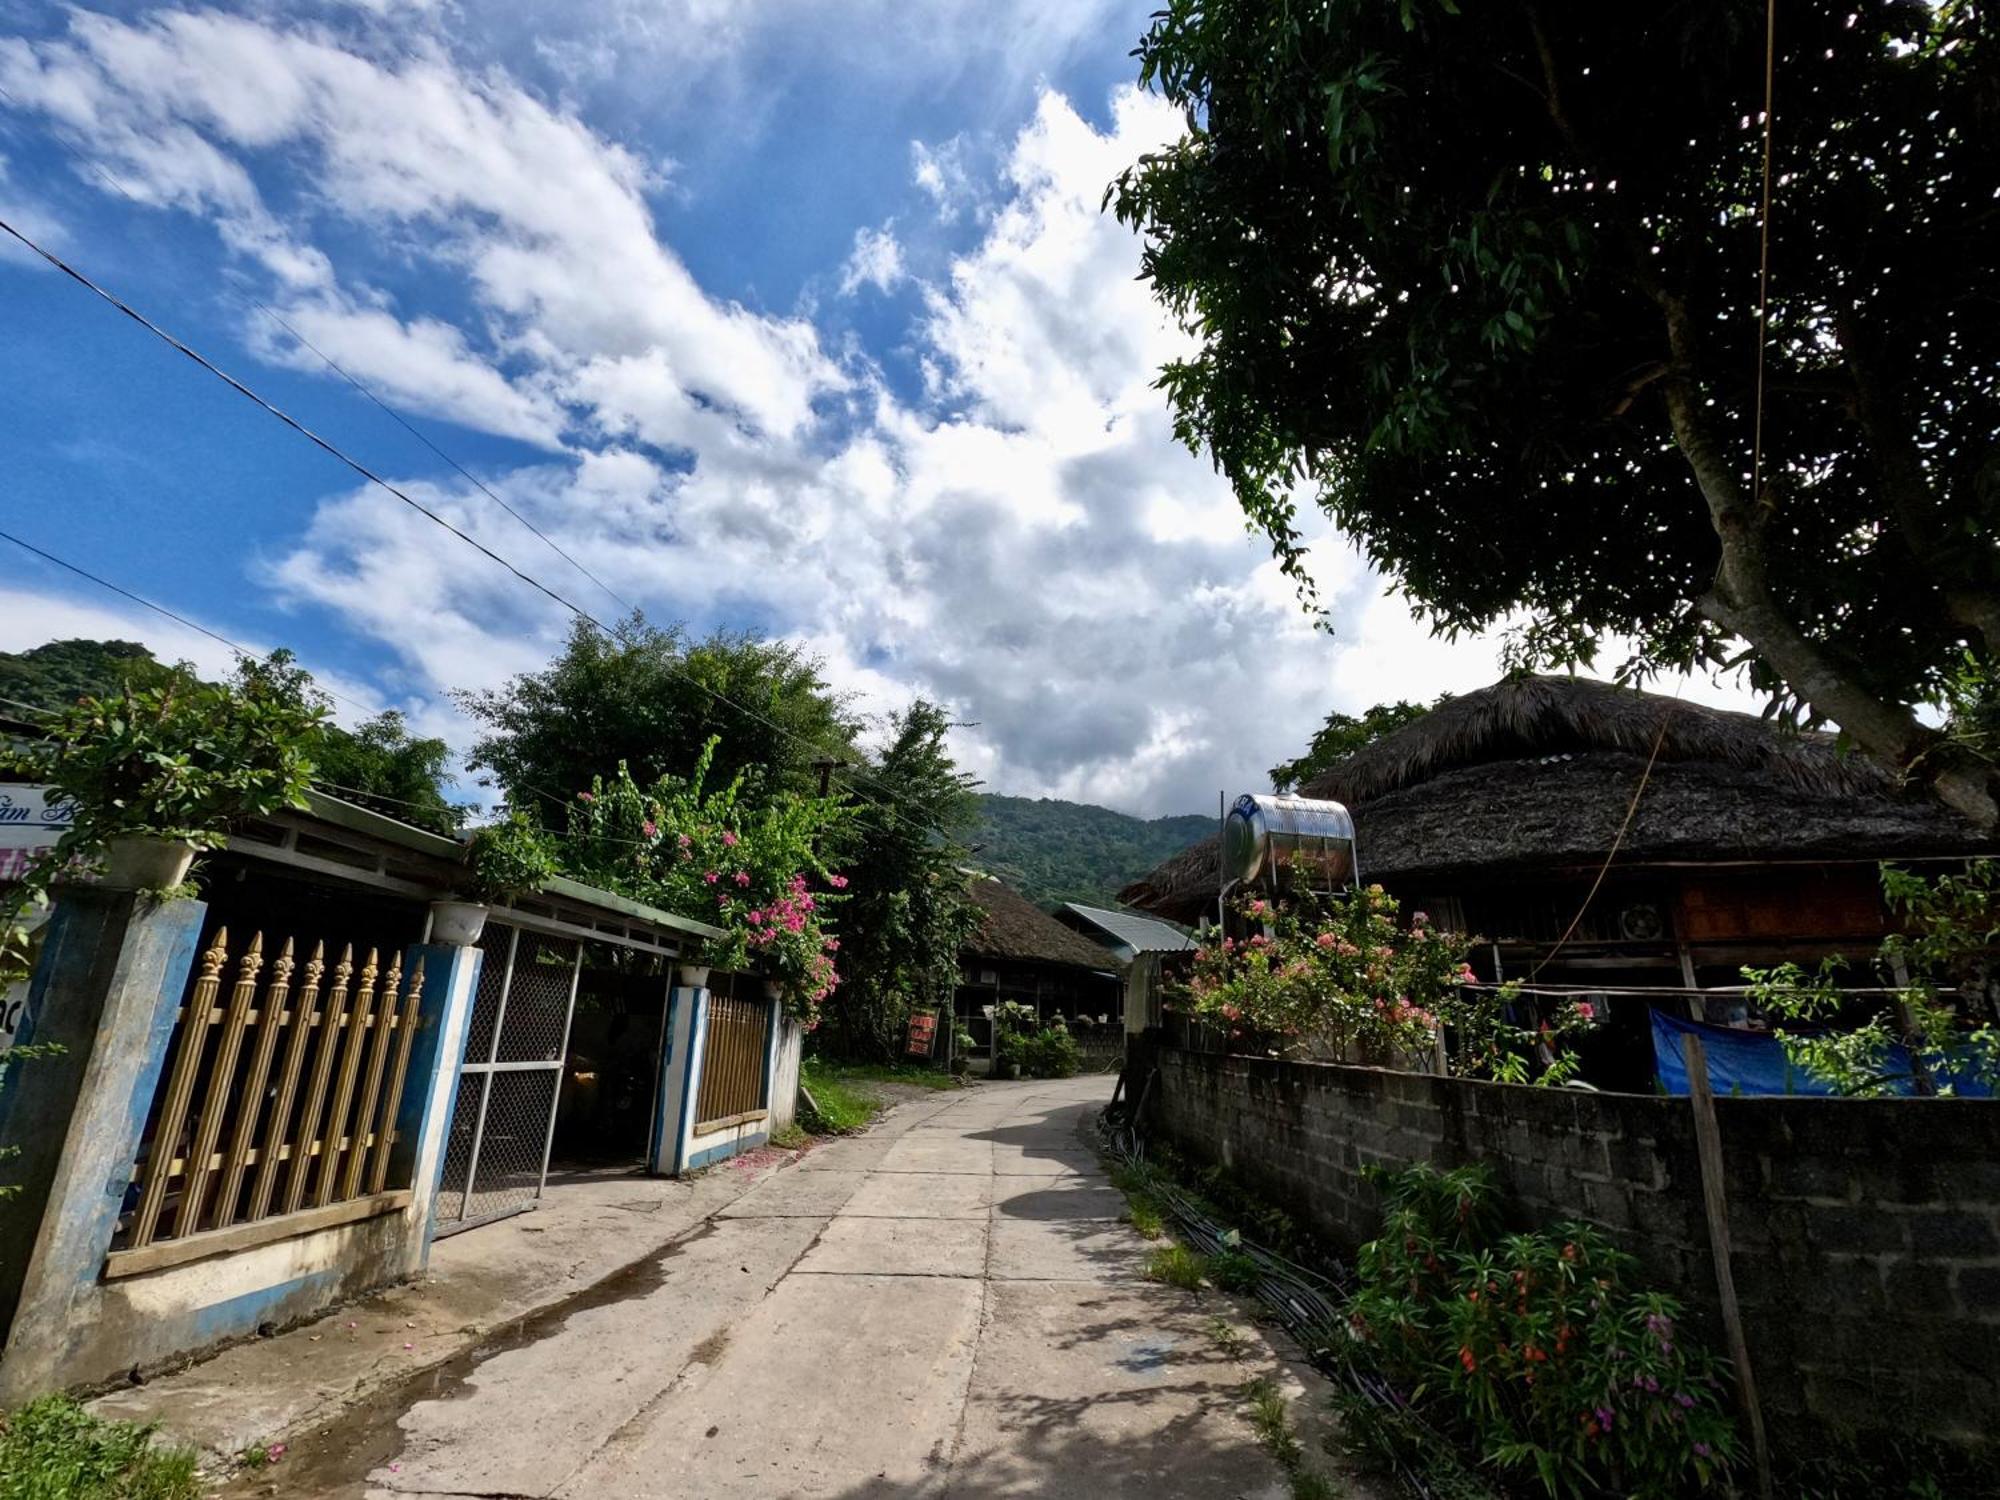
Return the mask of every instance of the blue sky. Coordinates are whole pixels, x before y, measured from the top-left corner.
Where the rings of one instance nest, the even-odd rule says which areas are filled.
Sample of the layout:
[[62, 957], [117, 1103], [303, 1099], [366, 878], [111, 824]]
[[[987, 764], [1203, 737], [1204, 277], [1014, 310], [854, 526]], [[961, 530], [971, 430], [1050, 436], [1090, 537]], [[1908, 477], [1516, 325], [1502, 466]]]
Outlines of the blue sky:
[[[1085, 0], [566, 0], [56, 6], [0, 0], [0, 213], [496, 550], [604, 618], [620, 607], [288, 333], [289, 324], [651, 618], [757, 628], [808, 644], [836, 683], [878, 713], [925, 692], [955, 709], [961, 758], [998, 791], [1079, 797], [1147, 813], [1205, 808], [1295, 752], [1327, 709], [1475, 687], [1495, 675], [1492, 642], [1432, 642], [1335, 536], [1314, 551], [1337, 634], [1315, 634], [1206, 464], [1175, 446], [1151, 374], [1182, 345], [1135, 281], [1138, 245], [1097, 207], [1109, 178], [1176, 127], [1169, 110], [1131, 88], [1131, 49], [1150, 7]], [[545, 660], [565, 629], [564, 613], [306, 443], [66, 280], [17, 252], [0, 252], [0, 524], [248, 646], [290, 645], [351, 705], [392, 706], [463, 744], [449, 688], [488, 686]], [[117, 633], [218, 668], [226, 651], [0, 547], [0, 650], [60, 635]]]

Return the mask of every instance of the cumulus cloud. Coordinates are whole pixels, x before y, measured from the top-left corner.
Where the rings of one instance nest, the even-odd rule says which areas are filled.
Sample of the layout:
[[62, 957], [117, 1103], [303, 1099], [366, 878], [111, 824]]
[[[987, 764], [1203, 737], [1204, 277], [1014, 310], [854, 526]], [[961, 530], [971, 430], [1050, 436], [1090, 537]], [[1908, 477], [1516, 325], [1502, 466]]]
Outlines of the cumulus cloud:
[[[1474, 686], [1495, 675], [1492, 646], [1431, 642], [1330, 530], [1312, 538], [1336, 636], [1316, 632], [1211, 467], [1178, 445], [1153, 377], [1186, 344], [1137, 282], [1138, 244], [1099, 208], [1106, 181], [1181, 125], [1158, 98], [1120, 90], [1101, 130], [1048, 89], [981, 180], [960, 141], [912, 148], [916, 183], [946, 220], [979, 203], [975, 240], [918, 289], [907, 343], [924, 372], [920, 390], [895, 386], [864, 356], [830, 352], [809, 320], [754, 311], [703, 290], [653, 220], [647, 162], [494, 70], [467, 71], [439, 47], [385, 61], [274, 22], [170, 10], [133, 23], [83, 13], [52, 43], [0, 42], [0, 84], [167, 210], [200, 215], [269, 280], [273, 299], [301, 334], [401, 404], [541, 445], [550, 459], [491, 478], [492, 487], [612, 591], [662, 619], [757, 627], [806, 643], [867, 709], [895, 708], [920, 692], [948, 705], [963, 762], [997, 790], [1076, 797], [1147, 812], [1189, 810], [1262, 783], [1263, 768], [1297, 752], [1328, 709]], [[427, 690], [485, 686], [544, 661], [571, 623], [568, 612], [374, 488], [327, 497], [291, 546], [259, 564], [258, 580], [284, 602], [327, 611], [393, 653], [400, 673]], [[455, 477], [405, 486], [464, 530], [606, 619], [618, 606], [485, 496]], [[318, 248], [325, 217], [394, 240], [478, 314], [446, 320], [415, 298], [345, 280]], [[859, 229], [839, 279], [844, 291], [909, 283], [900, 241], [888, 225]], [[266, 194], [273, 159], [306, 164], [311, 193]], [[255, 347], [309, 371], [313, 360], [265, 328]], [[1045, 27], [1070, 26], [1063, 6], [1022, 0]], [[147, 140], [186, 142], [187, 160], [163, 163]]]

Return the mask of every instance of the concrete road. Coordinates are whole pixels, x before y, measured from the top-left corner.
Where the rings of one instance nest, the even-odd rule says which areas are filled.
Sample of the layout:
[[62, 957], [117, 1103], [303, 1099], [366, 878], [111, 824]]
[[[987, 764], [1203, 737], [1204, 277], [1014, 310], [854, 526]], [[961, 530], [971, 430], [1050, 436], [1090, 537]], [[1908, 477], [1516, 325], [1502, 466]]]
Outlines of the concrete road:
[[1109, 1079], [987, 1085], [904, 1105], [868, 1135], [831, 1143], [759, 1183], [712, 1220], [553, 1325], [543, 1323], [347, 1417], [256, 1479], [253, 1492], [351, 1496], [611, 1497], [903, 1500], [1016, 1496], [1214, 1500], [1290, 1493], [1244, 1421], [1239, 1391], [1269, 1354], [1215, 1334], [1225, 1303], [1143, 1280], [1146, 1245], [1119, 1217], [1123, 1204], [1078, 1132], [1082, 1119], [1110, 1094]]

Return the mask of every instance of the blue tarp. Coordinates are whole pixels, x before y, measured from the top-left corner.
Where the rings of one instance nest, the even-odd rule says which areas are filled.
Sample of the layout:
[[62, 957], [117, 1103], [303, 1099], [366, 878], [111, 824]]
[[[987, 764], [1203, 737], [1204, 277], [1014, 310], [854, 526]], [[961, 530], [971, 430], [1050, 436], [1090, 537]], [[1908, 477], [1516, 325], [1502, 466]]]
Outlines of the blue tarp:
[[[1697, 1035], [1703, 1044], [1713, 1092], [1719, 1095], [1831, 1095], [1836, 1091], [1791, 1064], [1780, 1041], [1767, 1034], [1679, 1019], [1655, 1007], [1650, 1013], [1658, 1082], [1668, 1094], [1685, 1095], [1690, 1091], [1680, 1040], [1686, 1034]], [[1973, 1077], [1945, 1075], [1956, 1095], [1988, 1098], [1992, 1091]], [[1907, 1075], [1911, 1061], [1905, 1048], [1891, 1047], [1886, 1071]], [[1893, 1087], [1901, 1095], [1915, 1092], [1906, 1076]]]

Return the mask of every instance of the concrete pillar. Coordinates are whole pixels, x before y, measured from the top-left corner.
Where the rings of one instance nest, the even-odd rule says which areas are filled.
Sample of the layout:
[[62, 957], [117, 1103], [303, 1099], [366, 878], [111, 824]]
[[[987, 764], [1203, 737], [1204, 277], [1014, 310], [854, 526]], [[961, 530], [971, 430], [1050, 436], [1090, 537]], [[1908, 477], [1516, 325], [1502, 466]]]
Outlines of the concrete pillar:
[[435, 943], [412, 945], [406, 955], [405, 972], [423, 965], [425, 997], [422, 1022], [413, 1042], [405, 1088], [396, 1121], [396, 1139], [391, 1149], [389, 1181], [410, 1181], [414, 1196], [408, 1212], [412, 1223], [420, 1229], [413, 1239], [407, 1275], [425, 1269], [436, 1230], [435, 1207], [469, 1032], [469, 1020], [485, 954], [477, 946]]
[[0, 1210], [0, 1383], [0, 1409], [30, 1398], [57, 1383], [67, 1331], [83, 1318], [111, 1243], [198, 943], [207, 905], [194, 899], [159, 902], [134, 892], [77, 886], [61, 889], [16, 1038], [17, 1044], [58, 1044], [64, 1051], [11, 1067], [0, 1091], [0, 1149], [13, 1148], [0, 1167], [0, 1181], [20, 1189]]
[[678, 1175], [686, 1166], [695, 1123], [695, 1109], [707, 1029], [709, 993], [707, 986], [674, 985], [670, 990], [658, 1068], [653, 1133], [648, 1152], [648, 1173], [663, 1176]]

